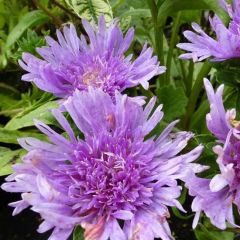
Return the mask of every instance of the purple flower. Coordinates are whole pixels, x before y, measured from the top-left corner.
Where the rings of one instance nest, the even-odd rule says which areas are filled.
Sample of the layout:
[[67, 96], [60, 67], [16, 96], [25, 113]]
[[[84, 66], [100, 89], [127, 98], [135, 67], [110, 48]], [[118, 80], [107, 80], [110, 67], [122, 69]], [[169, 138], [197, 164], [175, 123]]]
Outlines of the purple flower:
[[233, 0], [233, 5], [228, 4], [223, 0], [221, 0], [221, 6], [228, 12], [231, 19], [228, 29], [219, 18], [216, 14], [213, 18], [209, 18], [210, 23], [212, 28], [216, 35], [216, 40], [205, 33], [198, 24], [194, 23], [193, 22], [192, 26], [195, 32], [189, 31], [184, 31], [184, 36], [188, 39], [190, 43], [181, 43], [176, 46], [180, 48], [189, 52], [184, 54], [180, 55], [180, 58], [185, 59], [192, 59], [195, 61], [201, 61], [207, 58], [211, 57], [213, 61], [223, 61], [229, 59], [236, 58], [240, 58], [240, 34], [239, 30], [240, 26], [240, 0]]
[[196, 227], [200, 217], [202, 210], [210, 220], [212, 224], [221, 229], [226, 229], [226, 219], [231, 225], [235, 225], [234, 220], [232, 208], [232, 195], [229, 195], [229, 191], [226, 188], [216, 192], [211, 191], [209, 186], [211, 180], [197, 177], [191, 172], [186, 178], [186, 186], [189, 190], [189, 194], [195, 197], [192, 204], [192, 211], [196, 213], [193, 222], [193, 228]]
[[215, 93], [210, 82], [206, 78], [204, 82], [210, 104], [210, 112], [206, 117], [208, 129], [216, 136], [218, 144], [212, 150], [218, 155], [217, 159], [217, 163], [219, 167], [220, 173], [215, 175], [212, 179], [204, 179], [196, 177], [190, 172], [190, 176], [184, 177], [184, 179], [189, 190], [190, 195], [195, 196], [192, 206], [192, 210], [196, 212], [195, 220], [193, 225], [196, 226], [201, 211], [203, 211], [210, 219], [213, 225], [221, 229], [226, 229], [226, 221], [235, 226], [232, 210], [233, 203], [240, 209], [240, 193], [239, 189], [240, 183], [240, 122], [235, 121], [236, 109], [225, 111], [223, 104], [222, 97], [224, 87], [222, 84]]
[[58, 42], [48, 36], [46, 39], [48, 46], [38, 48], [37, 51], [42, 59], [36, 57], [28, 53], [23, 53], [23, 61], [19, 61], [20, 66], [29, 73], [23, 75], [22, 80], [27, 81], [32, 81], [42, 90], [52, 93], [58, 97], [65, 98], [73, 94], [74, 90], [87, 90], [89, 86], [101, 89], [114, 97], [115, 90], [122, 91], [127, 88], [136, 86], [140, 84], [147, 90], [149, 84], [148, 81], [154, 76], [165, 72], [165, 67], [160, 66], [156, 56], [152, 56], [153, 50], [145, 45], [137, 58], [133, 60], [132, 54], [125, 57], [124, 55], [129, 48], [133, 40], [134, 34], [134, 29], [130, 28], [124, 37], [118, 25], [117, 21], [112, 22], [107, 29], [103, 15], [99, 20], [98, 28], [92, 26], [85, 20], [81, 21], [84, 27], [89, 39], [90, 44], [83, 35], [78, 38], [75, 27], [71, 24], [63, 27], [63, 35], [58, 29], [57, 34]]
[[220, 85], [216, 92], [216, 94], [210, 82], [206, 79], [204, 79], [204, 83], [208, 98], [210, 104], [210, 108], [211, 110], [209, 114], [207, 114], [206, 119], [207, 126], [209, 130], [213, 134], [223, 143], [224, 143], [230, 130], [232, 129], [232, 127], [231, 123], [234, 121], [236, 113], [235, 109], [230, 110], [226, 112], [223, 105], [222, 94], [223, 96], [224, 85]]
[[[185, 170], [190, 167], [197, 171], [200, 167], [191, 163], [199, 156], [202, 150], [202, 145], [187, 153], [178, 155], [186, 145], [193, 134], [186, 132], [171, 133], [177, 121], [173, 122], [162, 132], [160, 136], [146, 137], [155, 127], [163, 116], [160, 105], [153, 111], [156, 99], [151, 99], [144, 109], [124, 95], [116, 94], [115, 101], [107, 94], [98, 89], [89, 89], [89, 91], [76, 91], [64, 104], [66, 110], [73, 120], [80, 132], [84, 135], [84, 139], [76, 137], [70, 125], [59, 110], [52, 110], [53, 114], [68, 136], [59, 134], [43, 123], [36, 121], [36, 127], [50, 138], [48, 143], [32, 138], [19, 139], [20, 144], [28, 151], [22, 162], [13, 166], [15, 172], [7, 178], [7, 182], [2, 185], [3, 189], [10, 192], [21, 192], [22, 200], [9, 204], [15, 208], [13, 214], [17, 214], [30, 205], [32, 210], [39, 213], [44, 220], [37, 231], [42, 232], [55, 228], [49, 240], [62, 239], [67, 239], [75, 226], [80, 225], [85, 229], [85, 240], [122, 240], [133, 239], [152, 240], [157, 237], [166, 240], [173, 240], [167, 221], [169, 215], [168, 206], [174, 206], [183, 210], [177, 199], [181, 192], [181, 188], [176, 181], [185, 174]], [[122, 220], [123, 228], [119, 225], [118, 220]]]

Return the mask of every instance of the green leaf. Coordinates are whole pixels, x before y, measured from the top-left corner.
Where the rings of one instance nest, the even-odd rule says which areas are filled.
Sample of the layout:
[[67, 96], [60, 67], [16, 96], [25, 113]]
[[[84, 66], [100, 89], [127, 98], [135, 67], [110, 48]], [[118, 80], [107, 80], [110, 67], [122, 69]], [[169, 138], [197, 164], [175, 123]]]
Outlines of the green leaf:
[[124, 33], [127, 32], [130, 27], [132, 17], [130, 16], [125, 17], [121, 18], [120, 23], [120, 27]]
[[9, 95], [1, 94], [0, 92], [0, 100], [1, 98], [0, 105], [0, 115], [11, 116], [12, 116], [17, 113], [21, 111], [22, 110], [20, 106], [19, 105], [20, 102], [19, 99], [15, 99], [12, 95], [14, 94]]
[[194, 145], [196, 146], [200, 144], [204, 145], [204, 149], [201, 155], [198, 160], [198, 163], [207, 166], [209, 166], [209, 169], [206, 170], [199, 174], [200, 177], [207, 178], [211, 178], [220, 172], [219, 167], [219, 166], [216, 161], [217, 157], [215, 153], [212, 151], [213, 147], [217, 144], [216, 139], [213, 135], [208, 132], [208, 134], [203, 134], [195, 135], [193, 138], [196, 144]]
[[171, 15], [179, 11], [186, 10], [213, 10], [218, 16], [224, 18], [222, 19], [227, 19], [227, 15], [224, 11], [219, 5], [219, 1], [217, 0], [199, 0], [195, 1], [191, 0], [165, 0], [161, 6], [160, 7], [158, 13], [158, 24], [161, 28], [165, 23], [168, 16], [173, 16]]
[[80, 226], [77, 226], [74, 231], [73, 236], [73, 240], [84, 240], [84, 233], [83, 235], [84, 231]]
[[45, 139], [45, 135], [38, 133], [26, 131], [9, 130], [1, 128], [0, 129], [0, 142], [5, 143], [18, 144], [17, 138], [30, 137], [34, 137], [40, 139]]
[[[26, 38], [24, 37], [20, 38], [17, 42], [18, 48], [17, 53], [16, 51], [12, 57], [15, 60], [17, 60], [21, 58], [22, 57], [22, 53], [25, 52], [31, 53], [34, 55], [38, 56], [38, 54], [36, 50], [38, 48], [46, 45], [46, 42], [43, 36], [39, 36], [36, 32], [30, 29], [27, 30]], [[49, 31], [43, 34], [45, 35], [49, 35]]]
[[18, 23], [12, 30], [9, 34], [7, 38], [6, 44], [6, 48], [8, 48], [12, 46], [21, 36], [26, 30], [32, 27], [46, 22], [49, 21], [49, 17], [43, 12], [40, 10], [35, 10], [25, 14], [20, 20]]
[[16, 162], [20, 162], [21, 158], [26, 152], [24, 149], [15, 150], [13, 151], [9, 149], [0, 147], [0, 176], [8, 175], [8, 174], [12, 173], [12, 165], [16, 163]]
[[209, 104], [208, 100], [206, 100], [202, 102], [202, 103], [195, 113], [194, 113], [192, 117], [191, 116], [190, 129], [191, 129], [199, 133], [201, 133], [205, 131], [207, 129], [206, 124], [206, 115], [209, 111]]
[[123, 12], [119, 17], [121, 18], [131, 16], [146, 17], [151, 17], [151, 13], [149, 9], [136, 9], [130, 8], [130, 10]]
[[191, 24], [193, 22], [200, 23], [201, 18], [202, 14], [202, 11], [200, 10], [194, 10], [188, 11], [190, 10], [186, 10], [184, 11], [183, 9], [181, 16], [181, 22], [183, 23], [187, 23]]
[[128, 6], [129, 5], [131, 7], [136, 8], [134, 9], [141, 8], [148, 8], [148, 5], [146, 1], [132, 0], [125, 0]]
[[217, 69], [216, 76], [219, 83], [224, 83], [224, 84], [235, 88], [240, 89], [240, 73], [239, 66], [240, 68], [239, 59], [232, 59], [230, 60], [229, 60], [221, 62], [212, 62], [211, 65], [215, 68]]
[[204, 225], [200, 224], [199, 225], [201, 226], [194, 231], [196, 236], [197, 240], [233, 240], [234, 238], [234, 233], [223, 231], [211, 230], [207, 229]]
[[65, 0], [65, 1], [73, 10], [80, 18], [84, 18], [93, 23], [98, 23], [98, 18], [100, 15], [104, 15], [106, 23], [108, 23], [112, 21], [113, 17], [112, 9], [110, 5], [108, 0]]
[[163, 104], [164, 118], [164, 120], [168, 122], [180, 117], [185, 114], [188, 99], [185, 94], [184, 89], [181, 87], [174, 88], [173, 86], [169, 85], [163, 87], [159, 89], [158, 94], [159, 103]]
[[240, 89], [240, 72], [238, 72], [228, 69], [217, 71], [216, 75], [219, 82], [223, 83], [228, 86], [234, 87]]
[[[0, 29], [2, 29], [4, 27], [5, 23], [5, 19], [3, 15], [1, 13], [0, 15]], [[5, 8], [4, 7], [4, 2], [2, 1], [0, 1], [0, 12], [4, 12]]]
[[58, 106], [57, 102], [55, 101], [50, 101], [33, 110], [34, 111], [27, 111], [27, 113], [25, 114], [18, 115], [10, 120], [5, 127], [5, 129], [10, 130], [16, 130], [25, 127], [34, 126], [33, 119], [37, 119], [42, 121], [46, 123], [46, 124], [50, 124], [54, 122], [54, 118], [49, 110], [53, 108], [57, 108]]

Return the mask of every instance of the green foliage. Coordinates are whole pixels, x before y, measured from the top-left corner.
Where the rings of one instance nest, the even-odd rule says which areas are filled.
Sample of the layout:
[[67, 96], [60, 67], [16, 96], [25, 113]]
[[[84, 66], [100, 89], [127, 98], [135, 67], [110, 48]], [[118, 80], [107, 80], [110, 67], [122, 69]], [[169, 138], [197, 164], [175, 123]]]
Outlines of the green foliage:
[[209, 104], [207, 100], [203, 101], [200, 107], [195, 112], [191, 118], [191, 121], [190, 128], [199, 133], [203, 133], [208, 130], [206, 130], [206, 115], [209, 111]]
[[35, 119], [40, 120], [48, 124], [52, 124], [54, 120], [54, 119], [50, 111], [50, 109], [52, 109], [58, 107], [58, 105], [56, 101], [50, 101], [36, 108], [35, 106], [32, 106], [24, 111], [25, 112], [22, 112], [17, 115], [10, 120], [5, 127], [8, 130], [15, 130], [20, 129], [26, 127], [33, 126], [34, 124], [33, 120]]
[[158, 25], [160, 26], [164, 26], [167, 17], [172, 15], [173, 14], [178, 11], [187, 10], [214, 10], [218, 15], [223, 17], [226, 20], [227, 16], [223, 9], [219, 8], [219, 1], [217, 0], [200, 0], [196, 1], [188, 0], [165, 0], [161, 6], [160, 7], [158, 13]]
[[[30, 29], [28, 29], [27, 32], [26, 37], [22, 37], [18, 42], [17, 40], [18, 49], [16, 53], [13, 56], [16, 60], [20, 59], [22, 57], [22, 53], [26, 52], [31, 53], [37, 55], [36, 48], [46, 45], [46, 43], [45, 39], [41, 36], [40, 36], [34, 31]], [[48, 35], [49, 34], [49, 30], [48, 32], [45, 32], [44, 35]]]
[[45, 135], [39, 133], [28, 131], [22, 131], [10, 130], [2, 128], [0, 128], [0, 142], [5, 143], [19, 144], [17, 140], [20, 138], [27, 137], [34, 137], [40, 139], [45, 139]]
[[216, 229], [212, 230], [208, 229], [203, 225], [201, 224], [195, 231], [195, 233], [197, 240], [233, 240], [234, 238], [234, 233], [228, 232], [223, 232], [219, 231]]
[[240, 73], [239, 66], [240, 68], [240, 63], [239, 59], [235, 59], [231, 60], [225, 61], [218, 63], [212, 63], [212, 66], [217, 69], [216, 76], [219, 83], [223, 83], [228, 86], [238, 88], [236, 89], [240, 89]]
[[80, 18], [84, 18], [93, 23], [97, 23], [98, 22], [98, 18], [100, 15], [104, 15], [105, 18], [107, 23], [111, 22], [113, 18], [112, 10], [108, 0], [81, 0], [83, 1], [75, 0], [65, 0], [65, 1], [73, 10]]
[[0, 176], [8, 175], [8, 174], [12, 173], [12, 165], [20, 161], [21, 157], [25, 154], [25, 150], [21, 149], [12, 151], [13, 150], [7, 149], [9, 148], [0, 147]]
[[217, 155], [213, 152], [212, 148], [217, 144], [216, 141], [215, 137], [208, 132], [207, 134], [199, 134], [194, 136], [194, 140], [196, 144], [196, 146], [200, 144], [204, 145], [204, 149], [200, 157], [199, 158], [198, 163], [203, 164], [201, 165], [207, 166], [210, 168], [209, 169], [199, 174], [201, 177], [206, 178], [211, 178], [216, 174], [219, 172], [219, 168], [217, 162], [216, 163]]
[[28, 7], [25, 3], [24, 1], [12, 0], [1, 0], [0, 2], [0, 6], [1, 24], [2, 28], [7, 27], [9, 33], [23, 16], [29, 11]]
[[169, 85], [170, 86], [165, 86], [159, 89], [158, 93], [157, 94], [159, 102], [163, 104], [164, 118], [165, 121], [169, 122], [183, 116], [186, 110], [187, 100], [187, 98], [184, 91], [182, 87], [180, 87], [174, 88], [173, 86]]
[[27, 13], [22, 17], [18, 23], [12, 30], [8, 35], [7, 39], [6, 40], [6, 46], [5, 46], [7, 49], [11, 47], [21, 36], [28, 28], [44, 23], [48, 21], [49, 21], [49, 17], [43, 12], [40, 10], [36, 10]]
[[31, 28], [48, 22], [50, 18], [41, 10], [37, 10], [29, 11], [28, 7], [21, 1], [11, 0], [7, 1], [5, 0], [1, 0], [0, 5], [0, 70], [5, 68], [7, 66], [9, 59], [15, 58], [13, 53], [15, 44], [21, 37], [26, 31], [26, 30]]

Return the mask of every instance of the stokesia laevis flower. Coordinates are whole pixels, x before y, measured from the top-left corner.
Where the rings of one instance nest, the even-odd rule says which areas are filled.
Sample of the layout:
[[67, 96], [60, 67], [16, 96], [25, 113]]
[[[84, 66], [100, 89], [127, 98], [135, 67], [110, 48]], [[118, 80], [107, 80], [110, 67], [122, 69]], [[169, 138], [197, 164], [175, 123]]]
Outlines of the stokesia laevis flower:
[[36, 57], [28, 53], [23, 54], [23, 61], [19, 61], [20, 66], [29, 73], [23, 75], [22, 80], [27, 81], [32, 81], [42, 90], [52, 93], [58, 97], [65, 98], [71, 95], [76, 89], [83, 90], [87, 90], [89, 86], [99, 88], [113, 96], [116, 90], [123, 91], [124, 89], [136, 86], [140, 84], [147, 90], [149, 84], [148, 81], [154, 76], [165, 72], [165, 67], [160, 66], [156, 56], [152, 56], [154, 50], [144, 45], [142, 51], [138, 57], [134, 60], [132, 54], [125, 57], [124, 55], [129, 48], [133, 40], [134, 34], [134, 28], [129, 29], [124, 38], [122, 31], [118, 26], [118, 21], [113, 21], [107, 29], [103, 15], [99, 19], [99, 23], [98, 27], [92, 26], [85, 20], [81, 20], [89, 39], [89, 44], [83, 34], [78, 38], [75, 27], [71, 24], [63, 27], [63, 34], [58, 29], [57, 34], [58, 41], [46, 36], [47, 46], [39, 48], [37, 50], [42, 59]]
[[214, 146], [213, 151], [218, 155], [217, 159], [217, 163], [219, 167], [220, 173], [216, 175], [211, 179], [205, 179], [197, 177], [192, 173], [185, 179], [190, 195], [195, 196], [192, 206], [192, 210], [196, 212], [195, 219], [193, 225], [195, 227], [202, 211], [209, 217], [212, 224], [221, 229], [226, 229], [226, 221], [232, 225], [235, 225], [232, 210], [233, 204], [235, 204], [240, 211], [240, 193], [239, 189], [240, 183], [240, 122], [235, 120], [236, 113], [235, 109], [225, 111], [222, 98], [224, 87], [222, 84], [215, 93], [214, 90], [210, 82], [206, 78], [204, 82], [210, 104], [210, 112], [206, 117], [208, 129], [216, 136], [218, 145]]
[[220, 3], [223, 8], [227, 11], [231, 19], [228, 29], [220, 19], [217, 15], [209, 19], [211, 26], [216, 35], [216, 39], [213, 38], [206, 34], [197, 23], [193, 23], [192, 27], [196, 32], [188, 31], [184, 31], [184, 36], [188, 39], [190, 43], [181, 43], [177, 45], [180, 48], [189, 52], [184, 54], [180, 55], [180, 58], [185, 59], [192, 59], [195, 61], [201, 61], [205, 59], [210, 57], [214, 61], [223, 61], [229, 59], [235, 58], [239, 58], [240, 56], [240, 0], [234, 0], [232, 5], [228, 4], [223, 0], [221, 0]]
[[[32, 138], [19, 139], [20, 144], [28, 151], [22, 162], [13, 166], [15, 172], [7, 178], [7, 182], [2, 185], [3, 189], [10, 192], [21, 192], [22, 200], [9, 204], [15, 208], [13, 214], [17, 214], [30, 205], [32, 210], [39, 213], [44, 220], [37, 231], [44, 232], [54, 227], [52, 235], [49, 239], [53, 240], [58, 239], [65, 240], [76, 225], [81, 225], [85, 230], [85, 240], [138, 240], [136, 239], [151, 240], [158, 238], [165, 240], [173, 240], [167, 221], [169, 216], [168, 207], [174, 206], [183, 210], [177, 199], [180, 195], [181, 189], [177, 181], [202, 151], [202, 145], [187, 153], [178, 155], [192, 136], [192, 133], [186, 132], [170, 133], [177, 122], [172, 123], [157, 137], [146, 138], [164, 116], [159, 105], [152, 114], [156, 98], [151, 99], [145, 108], [132, 101], [125, 95], [116, 94], [115, 101], [106, 93], [98, 89], [89, 89], [89, 91], [76, 91], [64, 104], [66, 110], [72, 118], [78, 128], [84, 134], [84, 139], [75, 138], [72, 128], [59, 110], [52, 110], [53, 114], [58, 122], [68, 134], [68, 139], [59, 134], [43, 123], [36, 121], [36, 127], [50, 138], [48, 143]], [[193, 164], [192, 167], [198, 171], [199, 167]], [[118, 220], [122, 220], [122, 227], [120, 227]]]

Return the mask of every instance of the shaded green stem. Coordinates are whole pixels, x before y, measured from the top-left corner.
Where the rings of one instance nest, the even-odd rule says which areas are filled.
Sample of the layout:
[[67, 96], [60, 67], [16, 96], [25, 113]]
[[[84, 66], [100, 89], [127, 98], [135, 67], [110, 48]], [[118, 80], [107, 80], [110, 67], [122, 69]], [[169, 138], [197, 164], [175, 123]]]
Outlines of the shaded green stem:
[[[152, 16], [153, 24], [154, 28], [155, 44], [155, 48], [157, 56], [160, 61], [161, 65], [164, 65], [165, 60], [164, 62], [163, 45], [163, 29], [159, 27], [158, 26], [157, 17], [158, 19], [158, 8], [156, 2], [153, 0], [146, 0], [151, 12]], [[164, 75], [160, 75], [159, 77], [159, 81], [161, 81], [156, 85], [164, 85], [165, 80], [165, 76]]]
[[170, 84], [171, 78], [171, 72], [172, 62], [173, 52], [176, 44], [179, 28], [180, 26], [181, 12], [178, 12], [176, 18], [175, 18], [172, 30], [172, 34], [171, 36], [169, 48], [167, 58], [167, 64], [166, 62], [167, 69], [166, 76], [166, 80], [165, 84], [167, 85]]
[[[184, 82], [186, 80], [186, 76], [187, 76], [185, 67], [184, 62], [183, 60], [178, 58], [177, 61], [178, 59], [180, 66], [182, 75]], [[177, 50], [177, 54], [179, 57], [180, 53], [180, 51], [178, 48]]]
[[194, 62], [192, 61], [189, 62], [188, 70], [188, 74], [184, 81], [185, 85], [186, 91], [187, 96], [190, 96], [192, 88], [193, 80], [194, 66]]
[[200, 93], [202, 89], [203, 83], [203, 78], [210, 72], [211, 68], [210, 64], [207, 62], [205, 62], [202, 67], [197, 77], [191, 92], [188, 102], [186, 114], [183, 120], [183, 124], [186, 130], [189, 128], [190, 121], [192, 114], [193, 114], [196, 107], [197, 101]]
[[147, 0], [147, 2], [149, 6], [152, 16], [153, 23], [154, 27], [155, 43], [156, 52], [158, 57], [161, 62], [162, 66], [164, 64], [163, 51], [163, 33], [162, 29], [159, 29], [158, 26], [157, 21], [158, 13], [158, 9], [156, 4], [154, 0]]

